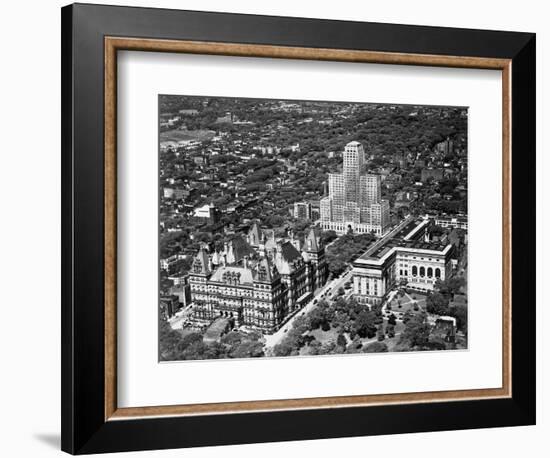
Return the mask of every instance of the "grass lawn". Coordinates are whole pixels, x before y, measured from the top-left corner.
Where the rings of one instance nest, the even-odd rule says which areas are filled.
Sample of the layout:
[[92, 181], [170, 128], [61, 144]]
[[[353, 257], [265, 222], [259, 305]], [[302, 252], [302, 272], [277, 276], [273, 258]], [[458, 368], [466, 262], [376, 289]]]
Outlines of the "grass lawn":
[[173, 141], [175, 142], [185, 140], [196, 140], [200, 141], [207, 140], [211, 139], [215, 134], [215, 132], [210, 130], [193, 130], [189, 131], [185, 130], [169, 130], [171, 131], [160, 132], [160, 141]]
[[411, 294], [407, 293], [402, 297], [395, 296], [390, 303], [391, 305], [391, 311], [394, 313], [404, 313], [410, 310], [414, 312], [414, 307], [415, 301], [420, 309], [425, 309], [426, 295], [421, 294], [416, 292]]
[[336, 341], [336, 340], [338, 336], [337, 329], [330, 327], [332, 328], [328, 331], [324, 331], [320, 328], [309, 332], [308, 334], [314, 336], [316, 340], [323, 344], [330, 341], [331, 340]]
[[193, 333], [197, 333], [197, 331], [195, 331], [188, 327], [182, 327], [184, 328], [179, 327], [181, 328], [175, 329], [181, 334], [182, 338], [188, 335]]

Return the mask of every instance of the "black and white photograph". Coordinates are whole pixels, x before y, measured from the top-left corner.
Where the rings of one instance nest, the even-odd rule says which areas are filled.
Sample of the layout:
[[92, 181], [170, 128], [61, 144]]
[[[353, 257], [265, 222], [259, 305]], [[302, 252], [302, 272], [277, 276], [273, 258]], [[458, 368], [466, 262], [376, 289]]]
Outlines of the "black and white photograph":
[[237, 98], [159, 94], [159, 361], [167, 361], [425, 351], [463, 350], [468, 348], [468, 107]]
[[550, 161], [547, 154], [550, 101], [548, 86], [550, 31], [544, 1], [506, 2], [503, 6], [471, 0], [444, 9], [437, 0], [374, 2], [321, 2], [224, 0], [90, 0], [83, 3], [32, 0], [5, 3], [1, 30], [4, 60], [2, 107], [2, 289], [2, 436], [0, 455], [9, 458], [59, 458], [61, 454], [137, 458], [224, 458], [349, 457], [466, 458], [486, 449], [499, 458], [542, 457], [550, 436], [550, 396], [546, 396], [550, 347], [545, 325], [550, 299], [550, 242]]

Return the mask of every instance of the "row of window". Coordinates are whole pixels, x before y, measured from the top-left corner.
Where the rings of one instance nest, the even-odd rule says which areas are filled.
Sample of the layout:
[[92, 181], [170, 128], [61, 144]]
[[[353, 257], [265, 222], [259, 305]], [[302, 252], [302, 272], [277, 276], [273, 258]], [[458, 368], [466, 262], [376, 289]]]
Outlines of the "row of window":
[[[418, 276], [422, 277], [426, 276], [430, 278], [434, 277], [434, 273], [436, 278], [441, 278], [441, 268], [435, 268], [435, 272], [432, 267], [425, 268], [423, 265], [419, 268], [416, 266], [412, 266], [412, 276]], [[408, 276], [408, 270], [400, 269], [400, 276]]]

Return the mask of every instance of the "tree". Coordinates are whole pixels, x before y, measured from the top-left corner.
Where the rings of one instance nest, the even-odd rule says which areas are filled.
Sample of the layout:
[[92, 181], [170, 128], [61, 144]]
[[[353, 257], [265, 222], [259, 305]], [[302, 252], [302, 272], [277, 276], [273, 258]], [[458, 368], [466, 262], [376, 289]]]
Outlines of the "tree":
[[466, 304], [459, 304], [454, 306], [449, 309], [449, 315], [456, 318], [456, 323], [457, 329], [465, 334], [469, 333], [468, 332], [468, 309]]
[[179, 351], [183, 351], [188, 347], [197, 342], [202, 342], [202, 335], [198, 333], [189, 333], [182, 338], [178, 344], [178, 349]]
[[308, 315], [309, 325], [309, 329], [312, 330], [319, 329], [324, 323], [328, 323], [328, 303], [322, 299], [317, 305]]
[[413, 316], [413, 313], [409, 310], [407, 311], [406, 311], [402, 319], [403, 323], [406, 324], [408, 323]]
[[392, 313], [389, 317], [387, 323], [388, 321], [388, 325], [396, 326], [396, 316]]
[[240, 343], [229, 351], [229, 358], [238, 358], [259, 357], [264, 356], [263, 344], [259, 342], [248, 341]]
[[327, 230], [329, 231], [323, 231], [320, 236], [321, 242], [324, 246], [328, 244], [337, 238], [337, 236], [336, 232], [332, 230]]
[[336, 342], [338, 346], [343, 347], [345, 348], [347, 344], [347, 341], [343, 333], [339, 333], [337, 338], [337, 342]]
[[171, 328], [169, 324], [165, 319], [161, 319], [159, 325], [159, 344], [160, 356], [161, 360], [172, 360], [176, 359], [177, 352], [176, 349], [177, 344], [181, 341], [181, 334]]
[[466, 280], [462, 277], [457, 276], [453, 276], [443, 280], [437, 280], [434, 286], [440, 293], [448, 297], [449, 297], [460, 292], [461, 288], [465, 286]]
[[346, 349], [346, 353], [357, 353], [361, 351], [362, 345], [361, 339], [359, 337], [355, 337], [352, 342], [348, 345]]
[[386, 330], [388, 337], [392, 338], [395, 337], [395, 325], [389, 324], [386, 326]]
[[448, 305], [449, 301], [442, 293], [438, 292], [433, 292], [426, 297], [426, 306], [428, 313], [439, 315], [448, 315]]
[[376, 334], [375, 314], [370, 311], [361, 311], [357, 316], [353, 324], [353, 327], [357, 334], [362, 338], [373, 338]]
[[309, 348], [309, 354], [312, 355], [318, 355], [322, 345], [318, 340], [314, 340], [310, 342], [308, 346]]
[[386, 344], [383, 342], [373, 342], [363, 347], [363, 352], [367, 353], [371, 353], [388, 352], [388, 348]]
[[427, 320], [427, 315], [425, 312], [421, 312], [412, 316], [407, 322], [405, 328], [402, 333], [399, 342], [400, 345], [404, 345], [410, 348], [420, 348], [424, 347], [428, 344], [430, 333], [430, 326]]
[[331, 340], [323, 344], [319, 350], [319, 355], [333, 354], [335, 352], [336, 346], [335, 342]]
[[287, 342], [284, 341], [274, 346], [273, 351], [274, 355], [277, 356], [290, 356], [292, 353], [294, 349], [292, 345], [291, 345]]
[[377, 330], [377, 340], [379, 341], [383, 341], [385, 338], [385, 334], [383, 324], [379, 324]]

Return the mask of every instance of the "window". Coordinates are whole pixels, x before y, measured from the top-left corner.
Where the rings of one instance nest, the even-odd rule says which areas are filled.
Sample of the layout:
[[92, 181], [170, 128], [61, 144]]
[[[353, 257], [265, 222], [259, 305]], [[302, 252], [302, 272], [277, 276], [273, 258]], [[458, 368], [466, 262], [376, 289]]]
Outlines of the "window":
[[429, 267], [427, 270], [427, 276], [431, 278], [433, 275], [433, 271], [432, 267]]
[[412, 274], [413, 276], [417, 276], [417, 266], [413, 266], [412, 269]]
[[425, 276], [425, 269], [422, 265], [422, 267], [420, 267], [420, 276], [423, 277]]
[[436, 278], [440, 278], [441, 276], [441, 272], [440, 268], [436, 268], [435, 271], [435, 276]]

